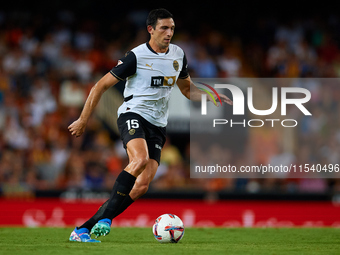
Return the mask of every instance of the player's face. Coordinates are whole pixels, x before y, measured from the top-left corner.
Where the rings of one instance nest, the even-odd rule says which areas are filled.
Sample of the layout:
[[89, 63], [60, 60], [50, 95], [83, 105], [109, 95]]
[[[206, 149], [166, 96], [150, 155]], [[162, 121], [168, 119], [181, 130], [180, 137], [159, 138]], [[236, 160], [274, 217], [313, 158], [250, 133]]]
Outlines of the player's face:
[[167, 18], [169, 19], [158, 19], [155, 29], [152, 28], [150, 32], [151, 36], [151, 37], [157, 44], [161, 49], [166, 49], [169, 45], [172, 37], [174, 33], [175, 26], [174, 22], [172, 18]]

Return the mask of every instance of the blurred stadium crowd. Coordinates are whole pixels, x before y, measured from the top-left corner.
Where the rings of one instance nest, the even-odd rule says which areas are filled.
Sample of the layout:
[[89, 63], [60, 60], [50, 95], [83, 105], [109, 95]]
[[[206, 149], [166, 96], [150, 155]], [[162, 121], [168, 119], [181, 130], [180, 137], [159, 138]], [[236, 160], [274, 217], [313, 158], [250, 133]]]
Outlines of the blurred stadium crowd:
[[[145, 24], [147, 12], [135, 10], [127, 13], [125, 19], [113, 20], [108, 24], [89, 18], [79, 18], [71, 11], [58, 11], [53, 16], [33, 15], [28, 12], [16, 12], [0, 13], [0, 189], [5, 196], [14, 196], [28, 194], [37, 190], [93, 189], [98, 190], [110, 190], [117, 175], [127, 163], [127, 157], [118, 136], [109, 129], [94, 115], [89, 122], [86, 134], [79, 138], [70, 137], [67, 126], [78, 117], [90, 89], [98, 79], [112, 68], [126, 51], [148, 40]], [[220, 27], [216, 27], [200, 22], [198, 30], [186, 27], [184, 18], [176, 17], [179, 27], [172, 42], [184, 48], [188, 59], [191, 76], [204, 78], [227, 77], [310, 77], [335, 78], [340, 76], [340, 21], [338, 16], [331, 16], [326, 19], [315, 17], [285, 21], [262, 18], [250, 25], [249, 33], [230, 35]], [[157, 190], [189, 189], [194, 190], [241, 190], [249, 192], [271, 191], [288, 192], [340, 192], [339, 179], [302, 179], [298, 180], [276, 179], [247, 180], [227, 179], [198, 180], [189, 178], [189, 143], [179, 148], [169, 140], [163, 150], [162, 162], [151, 188]], [[314, 84], [311, 103], [317, 114], [314, 123], [304, 123], [297, 151], [288, 157], [290, 161], [312, 162], [321, 157], [323, 162], [340, 163], [340, 88], [330, 86], [324, 89], [320, 84]], [[276, 154], [266, 157], [267, 163], [275, 157], [288, 156], [275, 148]], [[270, 135], [262, 134], [257, 139], [270, 139]], [[211, 153], [217, 153], [212, 147]]]

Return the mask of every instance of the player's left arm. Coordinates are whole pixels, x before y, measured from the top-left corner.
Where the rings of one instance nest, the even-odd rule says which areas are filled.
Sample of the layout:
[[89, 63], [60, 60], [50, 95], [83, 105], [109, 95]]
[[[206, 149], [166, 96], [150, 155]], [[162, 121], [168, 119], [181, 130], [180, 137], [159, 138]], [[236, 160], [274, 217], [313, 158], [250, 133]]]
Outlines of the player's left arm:
[[[190, 100], [195, 101], [199, 101], [201, 100], [201, 96], [202, 94], [206, 94], [206, 92], [202, 91], [196, 87], [196, 86], [192, 81], [189, 75], [188, 77], [184, 78], [179, 78], [177, 81], [177, 85], [181, 91], [182, 94]], [[222, 101], [231, 105], [232, 105], [232, 100], [227, 97], [226, 95], [222, 94], [218, 94]], [[213, 103], [213, 99], [209, 96], [207, 96], [207, 99]], [[218, 100], [217, 95], [213, 94], [215, 101]]]

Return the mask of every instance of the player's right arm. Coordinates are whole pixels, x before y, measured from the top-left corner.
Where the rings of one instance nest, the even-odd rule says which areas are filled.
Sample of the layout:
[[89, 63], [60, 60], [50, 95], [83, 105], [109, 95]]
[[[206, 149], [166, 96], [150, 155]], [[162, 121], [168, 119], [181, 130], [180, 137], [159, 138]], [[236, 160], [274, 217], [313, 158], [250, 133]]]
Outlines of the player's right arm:
[[128, 77], [136, 73], [137, 60], [135, 54], [129, 50], [124, 57], [120, 59], [115, 67], [111, 69], [109, 73], [104, 76], [93, 86], [87, 99], [81, 114], [79, 118], [71, 124], [68, 128], [72, 135], [79, 136], [83, 134], [85, 130], [86, 125], [94, 109], [98, 103], [102, 95], [107, 89], [116, 84], [120, 81], [124, 81]]
[[119, 80], [110, 73], [108, 73], [105, 75], [92, 87], [83, 109], [79, 118], [71, 124], [68, 128], [72, 135], [74, 135], [78, 137], [83, 134], [88, 121], [92, 113], [99, 101], [102, 95], [106, 90], [112, 86], [113, 86], [119, 82]]

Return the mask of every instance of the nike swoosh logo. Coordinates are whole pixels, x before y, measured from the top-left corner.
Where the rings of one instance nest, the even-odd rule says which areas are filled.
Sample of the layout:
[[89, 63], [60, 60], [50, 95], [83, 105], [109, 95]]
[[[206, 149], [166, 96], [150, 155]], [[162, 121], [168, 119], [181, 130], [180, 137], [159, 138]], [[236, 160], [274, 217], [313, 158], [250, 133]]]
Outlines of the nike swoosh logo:
[[146, 66], [151, 68], [152, 69], [153, 62], [151, 65], [147, 64], [146, 65]]

